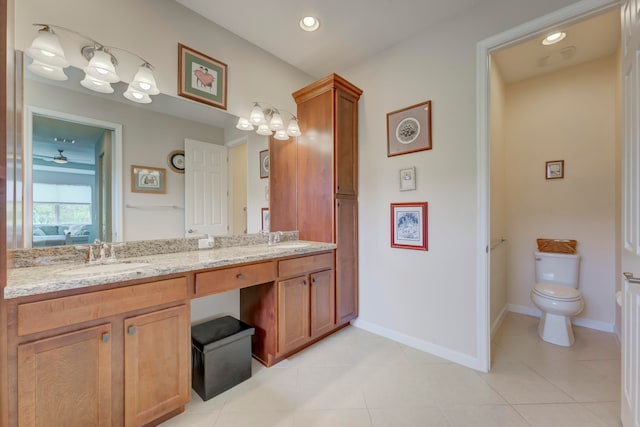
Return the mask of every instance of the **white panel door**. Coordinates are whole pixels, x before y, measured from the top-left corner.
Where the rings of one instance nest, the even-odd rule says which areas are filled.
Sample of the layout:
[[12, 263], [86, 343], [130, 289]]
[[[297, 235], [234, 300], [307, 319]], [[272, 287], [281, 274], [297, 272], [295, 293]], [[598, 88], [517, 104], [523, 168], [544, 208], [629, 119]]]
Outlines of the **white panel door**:
[[626, 273], [623, 280], [622, 327], [622, 369], [621, 418], [624, 427], [640, 427], [640, 310], [640, 271], [640, 93], [640, 0], [625, 0], [621, 8], [622, 30], [622, 84], [623, 106], [623, 141], [622, 226], [622, 250], [621, 263], [622, 271]]
[[227, 148], [221, 145], [185, 139], [185, 236], [190, 237], [207, 235], [224, 235], [228, 233], [228, 213]]

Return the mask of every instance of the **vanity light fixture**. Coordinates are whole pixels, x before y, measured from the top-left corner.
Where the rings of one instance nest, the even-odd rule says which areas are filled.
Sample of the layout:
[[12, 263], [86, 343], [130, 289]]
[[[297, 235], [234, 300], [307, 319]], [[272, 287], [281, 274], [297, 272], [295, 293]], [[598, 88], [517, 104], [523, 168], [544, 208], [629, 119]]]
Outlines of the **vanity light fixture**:
[[[274, 138], [280, 140], [287, 140], [290, 136], [295, 137], [300, 136], [301, 132], [295, 115], [285, 110], [279, 109], [264, 103], [254, 101], [254, 105], [250, 113], [248, 118], [244, 117], [240, 117], [236, 125], [237, 129], [248, 131], [252, 131], [257, 127], [256, 133], [260, 135], [269, 136], [275, 133]], [[291, 116], [286, 127], [282, 117], [281, 112], [286, 113]]]
[[317, 17], [311, 16], [305, 16], [307, 17], [303, 17], [299, 22], [299, 25], [301, 29], [305, 31], [310, 32], [316, 31], [319, 27], [320, 26], [320, 22]]
[[160, 93], [153, 75], [153, 67], [148, 61], [133, 52], [117, 47], [104, 45], [76, 31], [60, 26], [49, 24], [32, 24], [41, 27], [38, 35], [26, 52], [34, 61], [28, 66], [29, 70], [40, 76], [54, 80], [68, 80], [63, 70], [70, 65], [65, 56], [61, 43], [53, 29], [69, 32], [87, 40], [90, 44], [82, 47], [81, 52], [88, 62], [85, 68], [85, 78], [81, 81], [81, 85], [91, 90], [102, 93], [114, 93], [111, 83], [115, 83], [121, 80], [115, 69], [119, 62], [110, 50], [116, 50], [128, 53], [142, 62], [127, 89], [123, 95], [129, 100], [139, 103], [151, 103], [150, 95], [156, 95]]
[[565, 38], [567, 33], [559, 31], [553, 33], [549, 35], [543, 39], [542, 44], [546, 46], [554, 44], [559, 42]]

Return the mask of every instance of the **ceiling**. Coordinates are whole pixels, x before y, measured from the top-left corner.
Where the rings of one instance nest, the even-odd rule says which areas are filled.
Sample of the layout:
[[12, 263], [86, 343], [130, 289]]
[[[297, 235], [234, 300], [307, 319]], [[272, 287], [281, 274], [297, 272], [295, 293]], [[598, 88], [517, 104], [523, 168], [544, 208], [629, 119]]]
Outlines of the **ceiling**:
[[614, 54], [620, 44], [620, 12], [616, 9], [569, 26], [557, 28], [567, 34], [565, 39], [553, 45], [545, 46], [541, 43], [544, 34], [494, 53], [493, 58], [499, 69], [504, 83], [512, 83], [566, 67], [577, 65], [583, 63]]
[[[414, 35], [422, 32], [428, 27], [463, 12], [481, 1], [477, 0], [322, 0], [274, 0], [259, 2], [251, 2], [251, 7], [244, 1], [212, 0], [175, 0], [181, 4], [312, 76], [317, 78], [346, 69]], [[320, 21], [320, 28], [314, 32], [303, 32], [298, 25], [300, 18], [309, 15], [317, 16]]]
[[[316, 78], [347, 69], [415, 35], [425, 31], [428, 27], [463, 13], [483, 0], [348, 0], [272, 0], [268, 2], [253, 2], [249, 8], [244, 1], [230, 2], [226, 0], [174, 0], [177, 2]], [[505, 81], [512, 82], [564, 67], [595, 59], [615, 52], [620, 38], [619, 12], [613, 11], [566, 29], [569, 34], [564, 41], [545, 50], [537, 38], [497, 53], [495, 57]], [[302, 31], [297, 24], [306, 15], [318, 16], [321, 24], [318, 31], [311, 33]]]

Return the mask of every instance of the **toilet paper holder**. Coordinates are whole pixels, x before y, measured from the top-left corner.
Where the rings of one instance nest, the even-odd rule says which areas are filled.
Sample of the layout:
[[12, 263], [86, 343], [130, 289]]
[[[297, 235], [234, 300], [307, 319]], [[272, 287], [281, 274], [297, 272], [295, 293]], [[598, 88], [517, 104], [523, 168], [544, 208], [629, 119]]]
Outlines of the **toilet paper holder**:
[[634, 277], [632, 273], [626, 272], [623, 273], [623, 274], [626, 280], [632, 283], [640, 284], [640, 278], [636, 277]]

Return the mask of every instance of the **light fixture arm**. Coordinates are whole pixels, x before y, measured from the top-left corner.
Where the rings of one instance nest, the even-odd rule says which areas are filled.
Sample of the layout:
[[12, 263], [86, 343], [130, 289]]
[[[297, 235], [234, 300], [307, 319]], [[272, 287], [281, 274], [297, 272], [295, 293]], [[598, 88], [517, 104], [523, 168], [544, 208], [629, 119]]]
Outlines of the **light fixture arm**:
[[[153, 70], [154, 68], [151, 63], [139, 55], [129, 50], [120, 47], [105, 45], [86, 35], [66, 27], [53, 24], [34, 23], [31, 25], [43, 27], [39, 31], [50, 31], [51, 29], [62, 30], [76, 35], [89, 41], [92, 46], [84, 46], [83, 51], [88, 47], [91, 49], [91, 53], [96, 50], [104, 50], [108, 52], [111, 50], [117, 50], [125, 52], [136, 57], [142, 61], [142, 65]], [[83, 56], [87, 57], [83, 52]]]

